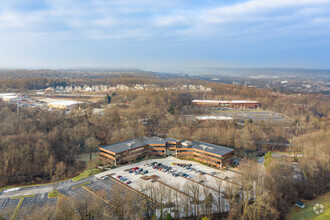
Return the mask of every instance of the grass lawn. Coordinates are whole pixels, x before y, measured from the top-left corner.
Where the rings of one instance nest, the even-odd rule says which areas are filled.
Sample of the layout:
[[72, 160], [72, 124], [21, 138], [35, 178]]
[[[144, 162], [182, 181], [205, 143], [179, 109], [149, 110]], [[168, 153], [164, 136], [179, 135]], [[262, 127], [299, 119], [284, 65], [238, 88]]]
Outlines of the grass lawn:
[[[286, 219], [291, 220], [300, 220], [304, 219], [305, 220], [309, 219], [320, 220], [330, 219], [330, 192], [329, 192], [325, 194], [316, 198], [316, 199], [308, 201], [303, 201], [304, 205], [305, 203], [305, 207], [306, 208], [302, 209], [296, 206], [293, 206], [288, 214]], [[318, 215], [314, 212], [313, 208], [317, 203], [323, 205], [323, 213], [322, 213]]]
[[61, 193], [55, 190], [56, 191], [52, 191], [48, 193], [48, 198], [55, 198], [61, 195]]
[[77, 181], [88, 177], [96, 174], [100, 173], [99, 169], [91, 169], [93, 170], [87, 169], [77, 176], [72, 178], [73, 181]]

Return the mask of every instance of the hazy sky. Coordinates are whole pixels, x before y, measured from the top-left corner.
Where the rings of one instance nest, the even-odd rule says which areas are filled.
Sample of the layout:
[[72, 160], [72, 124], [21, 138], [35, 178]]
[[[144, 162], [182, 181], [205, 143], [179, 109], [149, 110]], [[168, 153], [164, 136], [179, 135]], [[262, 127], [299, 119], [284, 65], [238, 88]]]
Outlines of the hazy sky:
[[165, 70], [178, 67], [182, 68], [205, 67], [288, 67], [319, 68], [330, 68], [330, 0], [166, 0], [30, 0], [0, 0], [0, 67], [5, 68], [43, 67], [52, 68], [87, 67], [125, 67], [142, 68], [148, 70]]

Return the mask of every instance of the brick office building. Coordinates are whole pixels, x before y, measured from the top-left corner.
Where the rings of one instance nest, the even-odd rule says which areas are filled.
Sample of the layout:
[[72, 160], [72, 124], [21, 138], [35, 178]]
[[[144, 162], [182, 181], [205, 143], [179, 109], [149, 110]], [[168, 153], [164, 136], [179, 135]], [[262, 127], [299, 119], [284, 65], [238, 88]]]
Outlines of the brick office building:
[[215, 167], [221, 168], [233, 160], [234, 150], [226, 147], [216, 145], [198, 141], [180, 141], [172, 138], [146, 137], [142, 137], [130, 140], [102, 147], [100, 147], [100, 159], [111, 164], [116, 165], [135, 161], [136, 159], [148, 157], [161, 157], [172, 156], [184, 159], [193, 159], [197, 161], [202, 162]]

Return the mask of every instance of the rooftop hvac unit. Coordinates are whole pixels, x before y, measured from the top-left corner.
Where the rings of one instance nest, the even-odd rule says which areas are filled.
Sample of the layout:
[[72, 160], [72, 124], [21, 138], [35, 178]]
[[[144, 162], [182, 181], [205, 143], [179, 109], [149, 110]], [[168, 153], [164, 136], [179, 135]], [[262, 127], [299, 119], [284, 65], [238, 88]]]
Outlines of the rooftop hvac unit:
[[211, 147], [201, 144], [202, 145], [198, 145], [203, 148], [204, 152], [206, 149], [210, 149], [213, 150], [215, 148]]
[[135, 142], [132, 142], [127, 144], [130, 150], [131, 148]]
[[190, 141], [186, 141], [182, 142], [182, 145], [188, 147], [188, 146], [192, 146], [192, 142]]

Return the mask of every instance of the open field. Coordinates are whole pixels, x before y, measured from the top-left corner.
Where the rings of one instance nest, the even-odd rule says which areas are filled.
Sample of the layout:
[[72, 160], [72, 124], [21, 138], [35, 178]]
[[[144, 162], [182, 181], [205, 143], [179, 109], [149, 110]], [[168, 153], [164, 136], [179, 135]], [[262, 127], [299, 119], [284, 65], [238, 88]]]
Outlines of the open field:
[[[306, 208], [302, 209], [296, 206], [291, 207], [290, 213], [288, 214], [286, 219], [291, 220], [313, 219], [318, 220], [323, 220], [330, 219], [330, 192], [327, 193], [313, 200], [307, 201], [303, 201], [304, 205], [305, 203], [305, 207]], [[313, 208], [316, 204], [322, 204], [323, 206], [323, 213], [317, 214], [315, 212]]]

